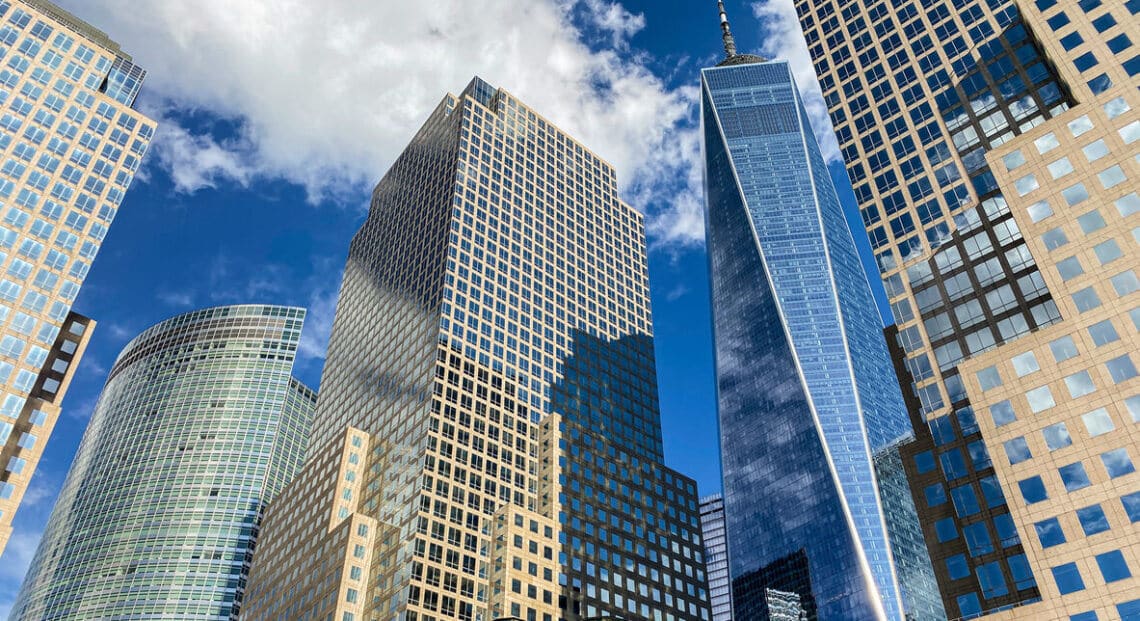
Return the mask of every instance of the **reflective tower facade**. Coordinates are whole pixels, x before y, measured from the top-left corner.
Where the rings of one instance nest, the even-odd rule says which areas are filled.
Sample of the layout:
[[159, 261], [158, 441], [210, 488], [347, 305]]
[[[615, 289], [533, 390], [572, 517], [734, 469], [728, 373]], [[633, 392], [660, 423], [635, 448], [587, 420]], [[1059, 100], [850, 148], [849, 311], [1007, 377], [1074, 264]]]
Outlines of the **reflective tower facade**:
[[765, 619], [797, 607], [808, 618], [901, 619], [904, 609], [892, 560], [887, 514], [897, 512], [902, 520], [917, 520], [907, 494], [892, 494], [893, 507], [881, 503], [872, 454], [909, 433], [906, 413], [881, 332], [881, 323], [838, 199], [786, 62], [729, 57], [721, 66], [702, 71], [702, 116], [706, 162], [707, 220], [727, 541], [735, 619]]
[[[0, 444], [0, 553], [12, 532], [11, 523], [59, 416], [66, 381], [51, 369], [53, 344], [64, 325], [73, 325], [68, 314], [154, 132], [154, 122], [132, 108], [145, 73], [104, 33], [44, 0], [0, 0], [0, 212]], [[69, 353], [71, 370], [77, 365], [83, 349]]]
[[[250, 579], [249, 619], [348, 617], [405, 621], [594, 618], [704, 620], [710, 617], [695, 482], [664, 467], [657, 396], [643, 216], [619, 199], [613, 167], [514, 96], [477, 78], [458, 95], [446, 95], [374, 190], [370, 212], [350, 248], [325, 367], [312, 453], [303, 473], [270, 508]], [[328, 581], [311, 579], [335, 564], [346, 568]]]
[[226, 620], [237, 618], [259, 522], [266, 504], [299, 469], [305, 452], [317, 394], [290, 376], [305, 314], [301, 308], [250, 305], [219, 307], [190, 312], [155, 325], [128, 343], [113, 366], [13, 608], [11, 619], [97, 619], [133, 617]]

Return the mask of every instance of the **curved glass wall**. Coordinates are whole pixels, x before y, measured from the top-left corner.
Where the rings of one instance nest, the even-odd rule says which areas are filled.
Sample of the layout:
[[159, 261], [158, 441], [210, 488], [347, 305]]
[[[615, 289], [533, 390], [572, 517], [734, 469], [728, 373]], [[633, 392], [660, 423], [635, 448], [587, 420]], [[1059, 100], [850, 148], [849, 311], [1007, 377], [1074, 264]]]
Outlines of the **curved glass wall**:
[[316, 394], [290, 376], [306, 311], [300, 308], [244, 304], [189, 312], [155, 325], [130, 342], [115, 361], [13, 610], [12, 619], [178, 618], [183, 619], [236, 619], [260, 517], [265, 505], [302, 465]]

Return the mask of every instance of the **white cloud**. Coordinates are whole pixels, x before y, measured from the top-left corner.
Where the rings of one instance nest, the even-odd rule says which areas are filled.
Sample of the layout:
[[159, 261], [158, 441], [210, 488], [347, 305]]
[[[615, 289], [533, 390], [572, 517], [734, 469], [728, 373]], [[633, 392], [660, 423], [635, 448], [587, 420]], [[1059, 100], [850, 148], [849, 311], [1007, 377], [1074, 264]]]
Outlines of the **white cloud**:
[[[183, 192], [230, 182], [243, 185], [260, 178], [283, 178], [305, 186], [311, 200], [359, 199], [383, 173], [445, 92], [457, 92], [476, 74], [518, 96], [615, 165], [624, 192], [640, 210], [648, 208], [645, 200], [682, 197], [662, 203], [665, 214], [655, 214], [651, 229], [666, 241], [693, 242], [703, 235], [699, 214], [699, 157], [695, 157], [695, 87], [672, 89], [645, 67], [639, 54], [628, 52], [628, 38], [646, 27], [646, 18], [607, 0], [442, 0], [433, 3], [275, 0], [170, 0], [148, 4], [144, 12], [131, 0], [70, 0], [70, 8], [109, 33], [149, 72], [143, 91], [144, 107], [167, 122], [156, 139], [154, 153]], [[171, 120], [203, 110], [238, 129], [230, 139], [189, 122], [181, 127]], [[602, 49], [593, 49], [583, 41], [600, 39]]]
[[[192, 306], [194, 302], [192, 294], [184, 291], [177, 291], [163, 290], [156, 293], [157, 299], [168, 306], [179, 308]], [[117, 330], [115, 334], [118, 338], [119, 334]]]
[[840, 161], [841, 155], [806, 42], [792, 0], [767, 0], [752, 4], [753, 13], [760, 21], [762, 43], [760, 53], [768, 57], [788, 60], [802, 97], [818, 142], [827, 161]]

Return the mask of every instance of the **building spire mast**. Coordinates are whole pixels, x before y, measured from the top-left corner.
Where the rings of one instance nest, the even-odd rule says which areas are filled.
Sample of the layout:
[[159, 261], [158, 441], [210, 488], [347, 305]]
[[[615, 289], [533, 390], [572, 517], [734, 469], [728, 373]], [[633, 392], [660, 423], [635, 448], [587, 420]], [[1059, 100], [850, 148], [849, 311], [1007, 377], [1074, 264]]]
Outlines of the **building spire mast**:
[[723, 43], [726, 55], [726, 59], [731, 58], [737, 55], [736, 47], [734, 39], [730, 29], [730, 26], [725, 9], [723, 0], [718, 0], [718, 5]]

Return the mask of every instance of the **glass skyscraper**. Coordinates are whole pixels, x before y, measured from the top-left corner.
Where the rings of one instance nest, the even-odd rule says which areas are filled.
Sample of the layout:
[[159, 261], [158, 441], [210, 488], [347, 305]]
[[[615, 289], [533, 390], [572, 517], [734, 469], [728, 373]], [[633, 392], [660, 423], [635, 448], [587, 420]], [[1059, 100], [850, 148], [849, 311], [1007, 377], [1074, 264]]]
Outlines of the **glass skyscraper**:
[[732, 617], [727, 548], [725, 536], [724, 505], [722, 494], [714, 494], [701, 499], [701, 522], [708, 578], [710, 603], [712, 607], [712, 621], [732, 621]]
[[[893, 522], [917, 521], [908, 493], [880, 495], [872, 455], [910, 433], [908, 419], [881, 331], [882, 325], [839, 201], [787, 63], [742, 55], [726, 44], [727, 58], [719, 67], [702, 70], [701, 99], [706, 164], [707, 224], [726, 525], [734, 620], [763, 619], [799, 612], [809, 618], [902, 619], [904, 608], [887, 530]], [[916, 554], [911, 548], [894, 550], [895, 554]]]
[[[643, 215], [620, 200], [613, 167], [514, 96], [475, 77], [458, 96], [447, 94], [377, 185], [368, 218], [352, 241], [330, 341], [311, 453], [303, 472], [270, 508], [250, 579], [248, 619], [361, 618], [408, 621], [608, 618], [705, 621], [710, 617], [695, 482], [664, 466], [656, 383]], [[329, 504], [331, 514], [313, 513], [311, 507]], [[330, 567], [339, 568], [329, 579], [314, 580]]]
[[[0, 239], [0, 553], [12, 532], [12, 521], [59, 416], [66, 383], [51, 375], [49, 352], [65, 324], [72, 325], [68, 314], [154, 133], [154, 122], [132, 108], [145, 73], [104, 33], [44, 0], [0, 0]], [[73, 370], [83, 352], [80, 348], [68, 364]]]
[[243, 595], [251, 555], [264, 506], [299, 469], [305, 452], [317, 394], [290, 376], [305, 315], [304, 309], [244, 304], [199, 310], [168, 319], [146, 330], [127, 345], [114, 363], [13, 609], [11, 619], [175, 618], [223, 621], [236, 618]]

